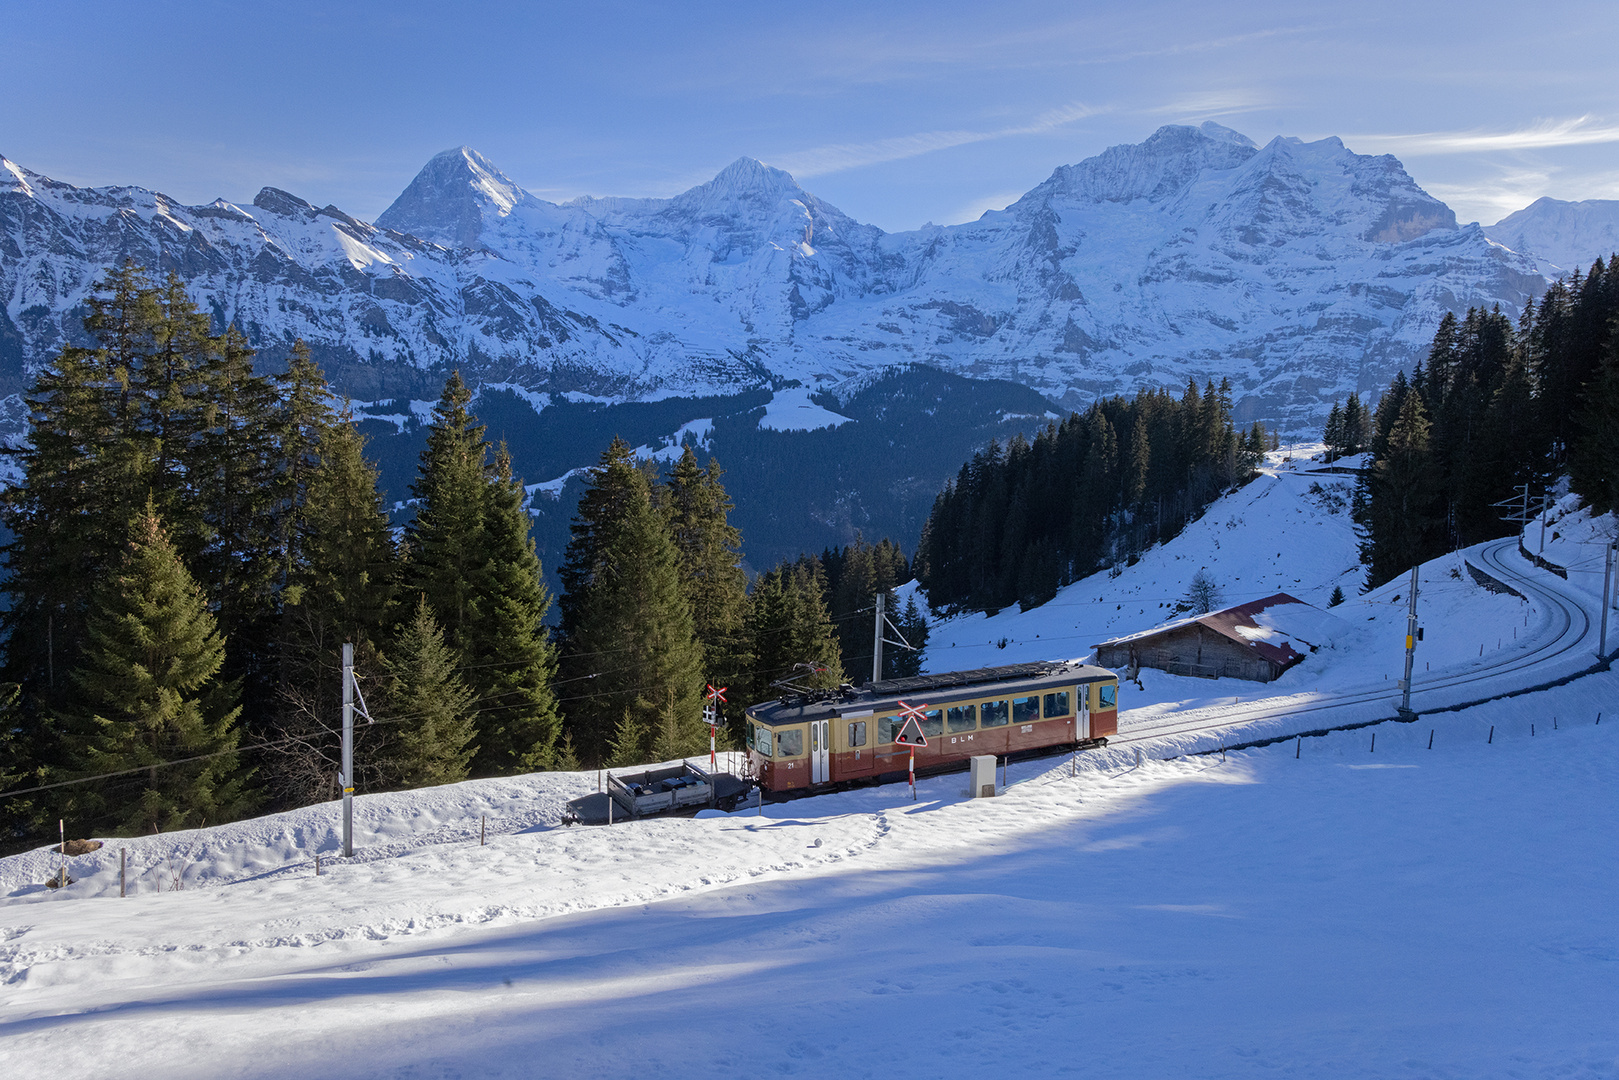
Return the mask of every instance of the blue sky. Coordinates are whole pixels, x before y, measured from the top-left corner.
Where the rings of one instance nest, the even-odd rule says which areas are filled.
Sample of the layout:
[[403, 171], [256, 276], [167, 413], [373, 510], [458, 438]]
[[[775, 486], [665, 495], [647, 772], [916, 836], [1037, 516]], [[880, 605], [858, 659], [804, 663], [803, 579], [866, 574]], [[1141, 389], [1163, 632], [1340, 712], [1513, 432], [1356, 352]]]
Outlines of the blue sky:
[[1537, 197], [1619, 198], [1618, 4], [1567, 0], [1551, 8], [1513, 3], [1050, 3], [631, 3], [231, 3], [0, 0], [0, 153], [32, 169], [77, 184], [139, 183], [188, 202], [247, 201], [267, 183], [369, 219], [380, 213], [433, 153], [462, 143], [475, 147], [539, 196], [676, 194], [745, 154], [791, 170], [809, 189], [858, 218], [892, 230], [967, 220], [1014, 199], [1053, 171], [1119, 142], [1138, 142], [1162, 124], [1214, 119], [1254, 138], [1341, 136], [1355, 151], [1396, 153], [1421, 185], [1453, 205], [1461, 219], [1491, 221]]

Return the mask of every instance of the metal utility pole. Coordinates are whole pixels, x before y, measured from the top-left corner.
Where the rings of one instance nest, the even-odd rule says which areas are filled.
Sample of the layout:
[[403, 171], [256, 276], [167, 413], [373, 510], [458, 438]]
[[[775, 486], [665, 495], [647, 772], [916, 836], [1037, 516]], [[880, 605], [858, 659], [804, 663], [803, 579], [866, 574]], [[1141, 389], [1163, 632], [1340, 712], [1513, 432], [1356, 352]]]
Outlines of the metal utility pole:
[[882, 661], [884, 630], [884, 612], [886, 595], [883, 591], [876, 594], [873, 668], [872, 681], [876, 682], [882, 679]]
[[1608, 618], [1610, 603], [1610, 586], [1616, 549], [1619, 548], [1619, 542], [1611, 542], [1605, 550], [1605, 560], [1604, 583], [1601, 595], [1601, 624], [1599, 646], [1597, 656], [1599, 661], [1606, 662]]
[[1540, 531], [1539, 554], [1544, 555], [1544, 550], [1546, 530], [1549, 513], [1550, 502], [1549, 493], [1543, 493], [1543, 504], [1540, 516]]
[[345, 643], [342, 648], [342, 739], [340, 784], [342, 788], [343, 857], [353, 857], [352, 831], [352, 800], [354, 788], [353, 761], [354, 698], [355, 690], [353, 663], [354, 647], [352, 643]]
[[1402, 691], [1402, 704], [1399, 710], [1401, 718], [1408, 721], [1414, 719], [1415, 715], [1410, 708], [1411, 688], [1414, 666], [1414, 648], [1418, 632], [1417, 623], [1417, 609], [1419, 565], [1412, 568], [1409, 595], [1404, 678], [1401, 683]]

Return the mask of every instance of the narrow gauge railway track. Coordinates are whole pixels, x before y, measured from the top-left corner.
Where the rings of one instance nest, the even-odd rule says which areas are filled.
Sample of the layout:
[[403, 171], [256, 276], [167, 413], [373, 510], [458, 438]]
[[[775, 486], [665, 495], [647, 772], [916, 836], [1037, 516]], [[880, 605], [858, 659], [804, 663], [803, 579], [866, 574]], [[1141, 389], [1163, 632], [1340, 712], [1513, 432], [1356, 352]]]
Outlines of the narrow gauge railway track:
[[[1534, 678], [1496, 693], [1485, 692], [1482, 684], [1495, 682], [1508, 675], [1539, 669], [1588, 647], [1593, 621], [1582, 605], [1506, 563], [1507, 556], [1516, 550], [1516, 537], [1484, 544], [1471, 553], [1490, 574], [1513, 585], [1547, 610], [1552, 624], [1544, 640], [1496, 665], [1435, 673], [1414, 679], [1412, 702], [1414, 712], [1450, 710], [1547, 680]], [[1388, 682], [1293, 702], [1262, 698], [1249, 707], [1222, 709], [1218, 714], [1201, 716], [1169, 715], [1158, 721], [1130, 724], [1124, 713], [1114, 745], [1127, 745], [1175, 735], [1201, 733], [1259, 720], [1310, 715], [1351, 706], [1389, 703], [1391, 720], [1395, 711]], [[1573, 672], [1547, 672], [1548, 679]], [[1464, 691], [1474, 686], [1481, 692], [1471, 696]]]

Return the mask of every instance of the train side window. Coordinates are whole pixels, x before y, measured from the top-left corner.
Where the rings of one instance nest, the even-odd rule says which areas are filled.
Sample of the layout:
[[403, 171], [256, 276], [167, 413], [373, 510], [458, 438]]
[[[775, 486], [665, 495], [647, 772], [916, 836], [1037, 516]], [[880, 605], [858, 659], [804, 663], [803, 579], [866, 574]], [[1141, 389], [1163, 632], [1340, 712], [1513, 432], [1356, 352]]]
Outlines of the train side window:
[[944, 715], [942, 710], [931, 710], [924, 713], [920, 725], [924, 735], [928, 737], [942, 735], [944, 727]]
[[801, 755], [804, 751], [804, 733], [802, 728], [776, 732], [778, 756], [791, 757]]
[[761, 755], [768, 757], [773, 756], [772, 745], [771, 729], [760, 725], [756, 727], [755, 748]]
[[1071, 716], [1070, 695], [1066, 690], [1044, 695], [1044, 715], [1046, 719]]
[[1118, 688], [1116, 683], [1109, 683], [1099, 686], [1099, 693], [1100, 709], [1104, 711], [1115, 708], [1117, 703], [1117, 694]]
[[884, 716], [877, 719], [877, 742], [880, 746], [893, 743], [900, 727], [900, 720], [895, 716]]
[[1013, 722], [1019, 724], [1025, 724], [1039, 719], [1039, 697], [1032, 695], [1012, 700], [1012, 714]]
[[947, 709], [947, 720], [948, 730], [952, 733], [972, 731], [977, 727], [976, 706], [971, 704], [959, 706], [952, 706]]
[[848, 744], [851, 748], [862, 747], [866, 745], [867, 731], [867, 722], [863, 720], [848, 723]]
[[982, 727], [987, 728], [1007, 725], [1009, 721], [1008, 714], [1008, 702], [1005, 699], [983, 703], [980, 708]]
[[750, 723], [746, 725], [745, 736], [746, 745], [749, 750], [753, 749], [755, 741], [755, 725]]

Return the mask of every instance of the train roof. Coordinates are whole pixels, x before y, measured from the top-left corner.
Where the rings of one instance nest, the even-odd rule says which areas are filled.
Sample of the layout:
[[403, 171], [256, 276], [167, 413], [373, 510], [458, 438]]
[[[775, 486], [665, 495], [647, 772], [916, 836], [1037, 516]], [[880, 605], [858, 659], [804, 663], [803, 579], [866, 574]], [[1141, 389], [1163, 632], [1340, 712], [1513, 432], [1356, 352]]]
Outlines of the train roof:
[[1035, 691], [1116, 677], [1107, 669], [1075, 662], [1034, 662], [873, 682], [852, 691], [829, 691], [822, 695], [791, 694], [748, 707], [747, 712], [753, 720], [773, 726], [846, 715], [860, 715], [893, 709], [902, 698], [910, 699], [908, 704], [943, 704], [982, 697], [990, 687], [1010, 693]]

